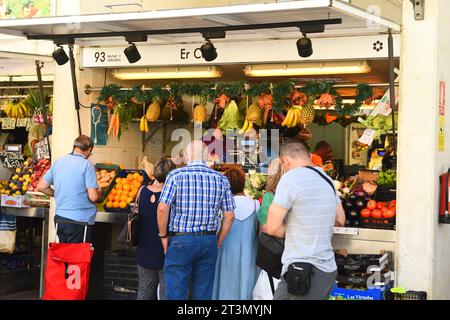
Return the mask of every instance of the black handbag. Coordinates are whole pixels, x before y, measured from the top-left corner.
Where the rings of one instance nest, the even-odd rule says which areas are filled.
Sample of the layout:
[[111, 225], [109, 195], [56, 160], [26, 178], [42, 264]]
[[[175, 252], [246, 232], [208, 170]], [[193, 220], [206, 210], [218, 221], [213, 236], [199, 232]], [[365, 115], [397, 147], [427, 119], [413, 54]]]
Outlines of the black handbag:
[[266, 271], [269, 276], [279, 279], [281, 275], [282, 268], [282, 264], [281, 260], [284, 249], [284, 239], [279, 238], [271, 236], [266, 233], [261, 233], [259, 236], [259, 246], [258, 244], [256, 263], [262, 270]]
[[139, 190], [136, 197], [136, 201], [134, 206], [131, 206], [131, 209], [128, 215], [127, 223], [123, 227], [117, 239], [118, 242], [130, 247], [135, 247], [138, 245], [139, 237], [139, 204], [141, 192], [145, 186], [142, 186]]

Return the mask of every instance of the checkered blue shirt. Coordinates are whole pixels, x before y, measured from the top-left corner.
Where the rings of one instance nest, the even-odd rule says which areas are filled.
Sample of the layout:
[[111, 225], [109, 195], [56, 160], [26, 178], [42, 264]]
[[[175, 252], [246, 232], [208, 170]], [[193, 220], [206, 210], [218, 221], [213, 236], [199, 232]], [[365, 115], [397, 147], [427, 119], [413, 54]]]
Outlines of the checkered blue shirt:
[[185, 167], [174, 170], [168, 174], [159, 202], [171, 205], [171, 210], [169, 222], [169, 232], [186, 232], [217, 231], [219, 228], [219, 212], [232, 211], [236, 208], [228, 179], [223, 175], [207, 167], [204, 161], [192, 161]]

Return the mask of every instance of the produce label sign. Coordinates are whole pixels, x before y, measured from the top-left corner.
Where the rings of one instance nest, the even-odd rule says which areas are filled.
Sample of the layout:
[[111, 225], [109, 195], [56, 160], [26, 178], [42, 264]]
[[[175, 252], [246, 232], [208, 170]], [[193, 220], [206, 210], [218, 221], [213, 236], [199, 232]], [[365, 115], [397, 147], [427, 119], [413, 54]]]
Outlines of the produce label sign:
[[375, 130], [367, 129], [366, 129], [359, 140], [358, 141], [363, 144], [370, 146], [372, 143], [373, 142], [376, 131]]
[[16, 127], [16, 119], [12, 118], [3, 118], [1, 119], [2, 125], [2, 129], [5, 130], [14, 130]]
[[0, 152], [0, 160], [4, 167], [7, 168], [14, 168], [21, 167], [25, 161], [22, 154], [21, 153], [9, 152]]
[[36, 144], [36, 156], [38, 160], [39, 160], [51, 157], [50, 156], [47, 140], [48, 139], [43, 139], [43, 140], [37, 143]]
[[29, 118], [20, 118], [16, 120], [18, 121], [17, 122], [16, 126], [19, 128], [24, 128], [24, 127], [26, 128], [28, 124]]

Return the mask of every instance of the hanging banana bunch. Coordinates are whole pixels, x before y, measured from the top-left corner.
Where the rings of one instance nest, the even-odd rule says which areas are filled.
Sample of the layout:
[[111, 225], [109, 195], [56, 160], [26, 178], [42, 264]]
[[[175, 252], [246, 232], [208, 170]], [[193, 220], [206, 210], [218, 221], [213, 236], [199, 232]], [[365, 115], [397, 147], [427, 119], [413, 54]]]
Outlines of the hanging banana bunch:
[[300, 120], [302, 111], [302, 107], [298, 105], [295, 105], [290, 108], [289, 109], [285, 118], [281, 125], [286, 127], [291, 128], [295, 127], [300, 124]]
[[143, 103], [143, 114], [145, 114], [141, 117], [140, 124], [140, 131], [143, 132], [147, 133], [149, 131], [147, 119], [145, 112], [145, 103]]
[[[239, 132], [240, 135], [252, 130], [255, 123], [259, 126], [261, 126], [262, 122], [262, 110], [255, 102], [251, 104], [253, 105], [248, 106], [246, 114], [245, 121], [243, 126]], [[248, 104], [248, 97], [247, 99], [247, 106]]]

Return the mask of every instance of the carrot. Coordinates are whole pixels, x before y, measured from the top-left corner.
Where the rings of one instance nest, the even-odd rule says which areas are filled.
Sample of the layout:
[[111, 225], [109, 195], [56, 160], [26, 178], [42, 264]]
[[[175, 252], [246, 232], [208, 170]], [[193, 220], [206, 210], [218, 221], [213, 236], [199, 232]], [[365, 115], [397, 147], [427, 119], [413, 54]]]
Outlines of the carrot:
[[115, 125], [116, 114], [113, 114], [111, 117], [110, 123], [107, 134], [110, 135], [113, 133], [114, 123]]
[[116, 119], [115, 130], [114, 134], [117, 138], [118, 137], [120, 126], [120, 119], [118, 115], [117, 114]]

